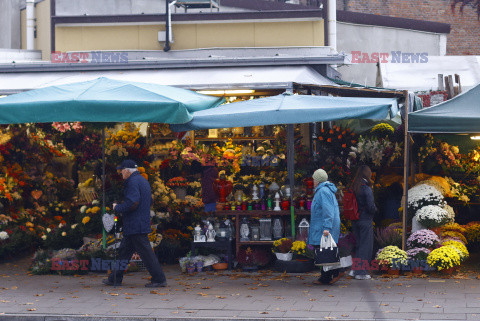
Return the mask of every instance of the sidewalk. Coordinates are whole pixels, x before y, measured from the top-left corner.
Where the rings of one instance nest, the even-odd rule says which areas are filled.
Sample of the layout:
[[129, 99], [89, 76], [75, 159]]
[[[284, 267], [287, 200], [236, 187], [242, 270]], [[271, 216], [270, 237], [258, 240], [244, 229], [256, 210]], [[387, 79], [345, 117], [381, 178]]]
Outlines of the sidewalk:
[[361, 281], [350, 279], [343, 279], [333, 286], [317, 286], [311, 284], [318, 274], [284, 275], [275, 272], [251, 273], [226, 272], [222, 273], [204, 272], [191, 276], [179, 274], [177, 266], [166, 266], [165, 270], [169, 283], [168, 287], [151, 290], [144, 287], [148, 276], [145, 271], [126, 275], [122, 287], [108, 287], [100, 284], [105, 275], [92, 273], [82, 276], [60, 276], [56, 275], [30, 276], [26, 271], [29, 260], [22, 260], [16, 263], [0, 264], [0, 320], [103, 320], [107, 317], [113, 317], [117, 320], [130, 320], [138, 318], [152, 320], [177, 320], [181, 319], [198, 320], [285, 320], [476, 320], [480, 320], [480, 281], [474, 278], [445, 279], [400, 277], [396, 278], [377, 277], [373, 280]]

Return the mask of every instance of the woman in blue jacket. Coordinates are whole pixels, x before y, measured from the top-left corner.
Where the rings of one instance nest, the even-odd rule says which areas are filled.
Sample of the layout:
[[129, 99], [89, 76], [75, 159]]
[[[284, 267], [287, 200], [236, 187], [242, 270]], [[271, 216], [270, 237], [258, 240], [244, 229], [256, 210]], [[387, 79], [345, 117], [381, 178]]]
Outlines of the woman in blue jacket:
[[[333, 183], [329, 182], [327, 173], [322, 169], [317, 169], [311, 177], [314, 179], [315, 193], [312, 203], [311, 210], [311, 218], [308, 243], [318, 248], [322, 237], [331, 234], [335, 242], [338, 242], [340, 231], [340, 215], [338, 203], [335, 194], [337, 189]], [[321, 277], [313, 284], [332, 284], [337, 281], [341, 276], [338, 269], [326, 271], [321, 268]]]
[[[363, 165], [358, 168], [356, 175], [352, 184], [352, 188], [356, 197], [359, 213], [359, 219], [352, 222], [352, 227], [356, 242], [355, 258], [360, 259], [361, 261], [361, 266], [368, 266], [370, 265], [373, 253], [373, 242], [374, 238], [373, 233], [373, 221], [374, 215], [377, 211], [374, 199], [372, 187], [373, 183], [371, 170], [367, 165]], [[360, 280], [372, 279], [368, 271], [364, 269], [359, 270], [352, 270], [349, 275], [354, 277]], [[366, 260], [369, 264], [364, 264]]]

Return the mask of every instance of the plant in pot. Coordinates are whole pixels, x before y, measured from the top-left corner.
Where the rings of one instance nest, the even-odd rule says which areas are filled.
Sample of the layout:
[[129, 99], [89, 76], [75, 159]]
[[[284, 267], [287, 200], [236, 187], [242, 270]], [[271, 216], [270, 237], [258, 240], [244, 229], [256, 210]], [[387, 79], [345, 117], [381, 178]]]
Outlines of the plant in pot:
[[446, 271], [447, 274], [450, 274], [454, 267], [460, 265], [461, 259], [459, 253], [453, 245], [448, 245], [440, 247], [434, 250], [429, 254], [427, 258], [427, 262], [429, 266], [434, 268], [438, 271]]
[[388, 246], [379, 250], [376, 255], [376, 259], [383, 265], [387, 265], [389, 273], [394, 274], [399, 274], [402, 265], [406, 265], [408, 257], [406, 252], [402, 250], [396, 246]]
[[295, 259], [301, 261], [308, 261], [313, 259], [314, 257], [314, 249], [312, 245], [307, 245], [306, 242], [302, 241], [296, 241], [292, 243], [291, 252], [292, 252]]
[[421, 274], [423, 270], [422, 267], [423, 266], [422, 262], [426, 262], [428, 256], [431, 252], [432, 251], [427, 248], [421, 247], [416, 247], [418, 248], [414, 248], [407, 250], [407, 252], [408, 258], [410, 262], [410, 265], [414, 274]]
[[293, 255], [292, 251], [291, 253], [293, 242], [291, 239], [285, 238], [280, 238], [282, 239], [275, 240], [273, 244], [272, 252], [275, 253], [276, 256], [278, 260], [289, 261], [292, 259]]
[[440, 241], [439, 237], [433, 231], [426, 229], [422, 229], [413, 233], [408, 237], [407, 242], [407, 248], [411, 249], [416, 248], [427, 248], [431, 249], [436, 248]]

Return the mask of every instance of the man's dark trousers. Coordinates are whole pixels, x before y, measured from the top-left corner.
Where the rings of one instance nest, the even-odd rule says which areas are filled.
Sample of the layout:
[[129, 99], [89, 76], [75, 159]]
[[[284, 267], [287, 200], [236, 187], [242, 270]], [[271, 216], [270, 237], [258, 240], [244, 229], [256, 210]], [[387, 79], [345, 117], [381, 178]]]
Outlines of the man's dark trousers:
[[[135, 252], [138, 253], [148, 271], [152, 277], [151, 282], [154, 283], [162, 283], [166, 281], [166, 278], [159, 262], [149, 242], [147, 234], [134, 234], [124, 236], [119, 247], [117, 260], [130, 260], [132, 256]], [[123, 270], [116, 271], [116, 284], [120, 284], [123, 279]], [[113, 273], [111, 273], [108, 280], [113, 283], [114, 281]]]

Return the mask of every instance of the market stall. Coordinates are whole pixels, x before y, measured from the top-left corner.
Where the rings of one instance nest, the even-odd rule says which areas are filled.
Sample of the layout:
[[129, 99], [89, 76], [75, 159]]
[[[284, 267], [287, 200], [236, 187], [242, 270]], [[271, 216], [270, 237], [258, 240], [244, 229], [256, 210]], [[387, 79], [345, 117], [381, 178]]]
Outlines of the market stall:
[[[459, 204], [469, 204], [469, 207], [475, 206], [475, 199], [478, 189], [479, 161], [478, 152], [478, 144], [471, 144], [471, 138], [474, 143], [474, 134], [479, 132], [480, 84], [472, 89], [445, 102], [429, 108], [414, 112], [408, 115], [408, 132], [415, 135], [414, 140], [420, 143], [414, 151], [415, 159], [418, 164], [419, 172], [414, 177], [415, 186], [408, 191], [408, 218], [412, 220], [412, 232], [407, 243], [408, 248], [412, 251], [426, 259], [430, 266], [440, 271], [449, 271], [459, 266], [469, 255], [469, 251], [478, 251], [478, 233], [480, 229], [479, 223], [475, 216], [465, 217], [465, 213], [459, 214]], [[436, 133], [463, 134], [472, 134], [454, 137], [463, 145], [461, 149], [446, 142], [451, 137], [432, 135]]]

